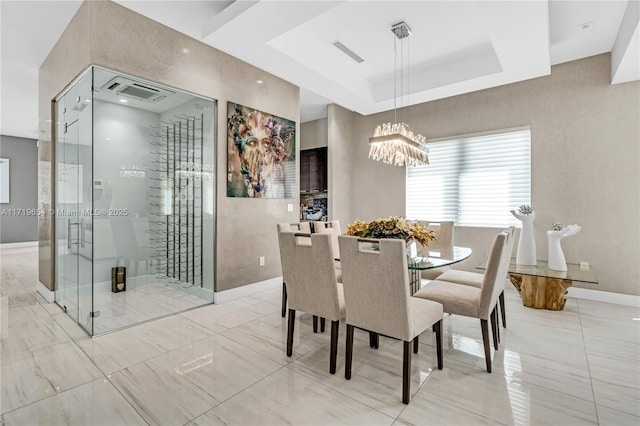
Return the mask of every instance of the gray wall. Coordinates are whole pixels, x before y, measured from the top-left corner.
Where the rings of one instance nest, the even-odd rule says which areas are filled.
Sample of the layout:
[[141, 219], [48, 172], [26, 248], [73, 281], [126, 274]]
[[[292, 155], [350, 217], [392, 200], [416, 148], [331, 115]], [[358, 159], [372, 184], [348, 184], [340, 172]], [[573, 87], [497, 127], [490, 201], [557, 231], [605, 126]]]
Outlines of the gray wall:
[[[298, 125], [297, 132], [299, 136], [299, 91], [298, 87], [200, 42], [109, 1], [83, 3], [79, 10], [40, 68], [40, 104], [41, 142], [40, 149], [42, 189], [39, 194], [40, 205], [49, 205], [51, 200], [50, 165], [53, 158], [50, 145], [51, 129], [45, 124], [50, 118], [50, 101], [84, 68], [91, 64], [95, 64], [215, 99], [218, 103], [216, 146], [217, 188], [217, 225], [216, 292], [260, 281], [278, 277], [281, 273], [276, 227], [277, 223], [298, 221], [299, 195], [291, 199], [250, 199], [226, 197], [227, 159], [226, 109], [227, 101], [235, 102], [295, 121]], [[40, 220], [40, 282], [53, 289], [51, 249], [52, 230], [51, 221]], [[265, 256], [266, 263], [264, 267], [259, 266], [259, 256]], [[288, 204], [292, 204], [292, 212], [287, 211]], [[263, 79], [262, 86], [255, 82]], [[295, 173], [299, 173], [298, 160]]]
[[321, 147], [326, 147], [328, 144], [328, 137], [327, 133], [328, 129], [328, 122], [327, 118], [320, 119], [306, 122], [300, 125], [300, 150], [311, 149]]
[[[589, 261], [600, 281], [599, 285], [573, 284], [578, 287], [636, 295], [640, 294], [640, 82], [610, 85], [610, 54], [596, 56], [554, 66], [548, 76], [417, 105], [404, 109], [401, 114], [414, 130], [432, 139], [530, 125], [532, 134], [532, 205], [536, 211], [535, 231], [538, 259], [547, 259], [547, 243], [546, 232], [554, 222], [568, 224], [577, 223], [583, 227], [579, 234], [563, 240], [563, 249], [568, 262]], [[405, 170], [368, 159], [368, 140], [377, 124], [390, 120], [391, 112], [364, 117], [352, 113], [353, 150], [349, 159], [350, 169], [343, 169], [341, 174], [334, 168], [334, 181], [352, 182], [351, 215], [348, 220], [360, 219], [367, 220], [392, 214], [405, 215]], [[471, 270], [485, 259], [491, 240], [497, 231], [487, 228], [455, 227], [455, 243], [471, 246], [475, 255], [462, 267]], [[329, 130], [329, 147], [336, 135]]]
[[[0, 157], [10, 158], [10, 203], [0, 205], [0, 209], [4, 210], [21, 209], [28, 209], [36, 211], [38, 206], [37, 200], [38, 182], [38, 151], [36, 140], [9, 136], [0, 135]], [[0, 216], [0, 243], [32, 242], [38, 240], [38, 218], [35, 214], [30, 216], [21, 211], [19, 215], [6, 215]]]

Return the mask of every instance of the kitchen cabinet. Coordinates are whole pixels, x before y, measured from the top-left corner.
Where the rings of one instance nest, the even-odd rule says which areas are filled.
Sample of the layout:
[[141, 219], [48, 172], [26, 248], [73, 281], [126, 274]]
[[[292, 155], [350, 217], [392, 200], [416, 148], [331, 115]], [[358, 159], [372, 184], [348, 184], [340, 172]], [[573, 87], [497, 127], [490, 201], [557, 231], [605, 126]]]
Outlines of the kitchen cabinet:
[[327, 147], [318, 148], [300, 151], [300, 194], [319, 193], [327, 192]]

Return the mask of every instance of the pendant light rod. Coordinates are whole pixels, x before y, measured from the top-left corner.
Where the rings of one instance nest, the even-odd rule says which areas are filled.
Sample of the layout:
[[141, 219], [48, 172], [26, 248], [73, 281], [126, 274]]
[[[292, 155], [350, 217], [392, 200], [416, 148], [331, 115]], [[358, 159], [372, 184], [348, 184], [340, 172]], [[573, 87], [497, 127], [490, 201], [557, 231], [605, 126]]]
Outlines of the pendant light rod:
[[397, 39], [394, 39], [394, 122], [397, 122]]

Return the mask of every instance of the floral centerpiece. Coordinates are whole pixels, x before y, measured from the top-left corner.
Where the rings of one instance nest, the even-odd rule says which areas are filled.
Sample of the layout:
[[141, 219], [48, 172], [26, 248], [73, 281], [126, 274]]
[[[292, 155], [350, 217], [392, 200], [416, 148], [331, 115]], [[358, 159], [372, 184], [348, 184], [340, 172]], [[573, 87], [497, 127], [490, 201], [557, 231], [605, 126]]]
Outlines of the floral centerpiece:
[[377, 239], [384, 238], [389, 238], [402, 239], [408, 242], [414, 241], [423, 246], [427, 246], [430, 241], [436, 240], [436, 235], [434, 231], [414, 221], [410, 221], [400, 217], [391, 217], [384, 219], [377, 219], [368, 223], [357, 220], [347, 227], [346, 235], [356, 236], [366, 238], [373, 238]]

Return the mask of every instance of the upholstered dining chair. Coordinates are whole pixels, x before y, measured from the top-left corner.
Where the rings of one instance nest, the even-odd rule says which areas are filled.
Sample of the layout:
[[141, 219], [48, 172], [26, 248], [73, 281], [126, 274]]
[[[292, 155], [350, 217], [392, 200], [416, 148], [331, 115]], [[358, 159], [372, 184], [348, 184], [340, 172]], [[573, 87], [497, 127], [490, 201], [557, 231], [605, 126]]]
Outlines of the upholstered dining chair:
[[302, 311], [331, 321], [330, 373], [335, 374], [336, 364], [339, 324], [340, 320], [345, 314], [345, 306], [342, 285], [337, 282], [334, 264], [334, 258], [330, 235], [326, 234], [310, 234], [291, 232], [280, 232], [279, 237], [280, 249], [284, 280], [287, 284], [288, 300], [289, 305], [288, 314], [287, 349], [287, 356], [291, 357], [293, 350], [293, 340], [296, 311]]
[[[436, 334], [437, 362], [438, 369], [443, 369], [442, 348], [442, 326], [443, 308], [440, 303], [411, 297], [410, 292], [405, 240], [385, 239], [376, 240], [347, 236], [338, 236], [342, 265], [347, 328], [346, 345], [345, 376], [346, 380], [351, 380], [352, 368], [354, 327], [381, 335], [404, 341], [403, 356], [403, 381], [402, 402], [408, 404], [410, 399], [411, 343], [413, 341], [413, 352], [417, 354], [419, 343], [417, 337], [430, 326]], [[367, 249], [367, 244], [376, 246], [377, 250]]]
[[[289, 232], [296, 231], [311, 234], [311, 229], [310, 222], [301, 222], [299, 223], [281, 223], [277, 224], [277, 231], [279, 235], [282, 232]], [[286, 317], [287, 305], [287, 294], [286, 283], [283, 278], [282, 295], [282, 300], [281, 315], [283, 318]]]
[[504, 254], [507, 250], [508, 241], [511, 236], [508, 231], [502, 231], [497, 235], [492, 247], [481, 287], [453, 283], [437, 279], [432, 281], [415, 293], [414, 297], [438, 302], [442, 304], [446, 313], [472, 317], [480, 319], [487, 370], [491, 374], [491, 356], [488, 327], [488, 322], [490, 318], [492, 326], [494, 348], [498, 350], [497, 331], [497, 315], [496, 306], [508, 265], [508, 256]]
[[[416, 222], [435, 232], [436, 236], [436, 240], [429, 243], [428, 250], [437, 250], [441, 247], [452, 247], [454, 240], [454, 221], [429, 221], [419, 220]], [[445, 266], [421, 271], [421, 278], [427, 280], [431, 280], [435, 279], [444, 272], [451, 270], [451, 266]]]
[[[338, 236], [342, 234], [339, 220], [333, 220], [331, 221], [318, 221], [314, 222], [314, 229], [316, 233], [325, 234], [330, 234], [333, 247], [334, 257], [339, 258], [340, 256], [339, 251]], [[342, 282], [341, 262], [339, 260], [335, 260], [335, 265], [337, 272], [337, 276], [338, 282]]]
[[[314, 227], [315, 233], [319, 233], [322, 234], [326, 233], [332, 235], [332, 243], [335, 257], [339, 259], [339, 251], [338, 236], [342, 234], [341, 228], [339, 220], [334, 220], [330, 221], [314, 221]], [[337, 262], [336, 267], [339, 268], [339, 262]]]
[[[438, 276], [438, 280], [473, 286], [479, 288], [482, 286], [484, 275], [485, 274], [479, 273], [452, 269]], [[499, 305], [503, 328], [506, 328], [506, 316], [504, 290], [507, 280], [507, 271], [504, 272], [504, 280], [497, 282], [502, 287], [499, 296]], [[507, 243], [506, 249], [504, 253], [507, 258], [506, 264], [507, 270], [510, 260], [512, 254], [515, 237], [515, 227], [512, 226], [504, 230], [509, 232], [510, 236]], [[498, 331], [498, 338], [500, 335]]]

